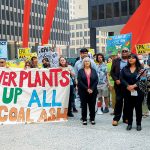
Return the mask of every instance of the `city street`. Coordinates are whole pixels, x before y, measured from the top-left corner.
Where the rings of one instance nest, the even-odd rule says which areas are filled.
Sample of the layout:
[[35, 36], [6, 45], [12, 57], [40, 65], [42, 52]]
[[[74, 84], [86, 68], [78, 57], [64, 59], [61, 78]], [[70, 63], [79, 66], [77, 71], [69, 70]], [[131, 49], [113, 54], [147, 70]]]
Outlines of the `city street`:
[[[89, 123], [86, 127], [82, 125], [80, 119], [80, 113], [76, 113], [74, 118], [69, 118], [69, 121], [65, 122], [50, 123], [36, 124], [31, 124], [23, 125], [25, 124], [15, 125], [1, 125], [0, 128], [1, 137], [0, 144], [1, 145], [0, 150], [24, 150], [28, 149], [37, 150], [68, 150], [66, 149], [75, 150], [135, 150], [150, 150], [150, 144], [149, 140], [150, 134], [150, 118], [144, 118], [142, 124], [143, 130], [140, 132], [136, 131], [136, 127], [134, 122], [132, 131], [126, 131], [126, 125], [121, 122], [118, 127], [114, 127], [111, 125], [112, 117], [110, 114], [98, 115], [96, 117], [96, 125], [94, 126]], [[135, 121], [135, 117], [134, 120]]]

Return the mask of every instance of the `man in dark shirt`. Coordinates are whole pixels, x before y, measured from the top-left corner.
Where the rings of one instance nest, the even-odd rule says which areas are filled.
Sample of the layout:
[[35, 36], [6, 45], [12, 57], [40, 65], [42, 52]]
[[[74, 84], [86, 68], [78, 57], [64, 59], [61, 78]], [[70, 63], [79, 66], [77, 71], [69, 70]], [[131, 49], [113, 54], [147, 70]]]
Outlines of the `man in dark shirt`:
[[[112, 77], [115, 83], [114, 86], [116, 94], [116, 102], [114, 112], [114, 116], [112, 124], [113, 126], [117, 126], [122, 114], [122, 108], [123, 110], [123, 122], [126, 123], [127, 123], [127, 118], [126, 101], [124, 99], [122, 88], [122, 86], [120, 80], [120, 73], [123, 68], [124, 67], [128, 64], [127, 63], [129, 51], [127, 48], [123, 48], [122, 51], [121, 55], [122, 54], [121, 58], [117, 58], [113, 61], [110, 74], [111, 74]], [[124, 109], [123, 107], [124, 105]]]

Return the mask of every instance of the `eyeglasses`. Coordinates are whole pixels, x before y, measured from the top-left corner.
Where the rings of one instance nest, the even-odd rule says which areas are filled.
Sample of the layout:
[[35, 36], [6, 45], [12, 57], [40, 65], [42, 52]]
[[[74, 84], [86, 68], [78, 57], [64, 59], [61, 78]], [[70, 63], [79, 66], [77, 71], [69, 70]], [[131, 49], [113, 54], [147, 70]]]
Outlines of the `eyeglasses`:
[[127, 53], [129, 51], [125, 50], [122, 50], [123, 53]]
[[2, 64], [5, 62], [0, 62]]

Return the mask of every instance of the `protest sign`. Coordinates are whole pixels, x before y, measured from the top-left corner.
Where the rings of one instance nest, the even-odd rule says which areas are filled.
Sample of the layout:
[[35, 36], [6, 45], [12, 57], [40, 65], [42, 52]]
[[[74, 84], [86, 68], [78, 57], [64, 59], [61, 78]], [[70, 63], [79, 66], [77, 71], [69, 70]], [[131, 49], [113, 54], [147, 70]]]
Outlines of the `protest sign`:
[[67, 113], [69, 97], [70, 79], [68, 70], [63, 70], [59, 68], [47, 69], [31, 69], [27, 70], [12, 68], [14, 69], [8, 68], [0, 68], [0, 100], [1, 98], [0, 105], [0, 123], [6, 124], [27, 123], [35, 122], [58, 121], [62, 121], [67, 119]]
[[50, 63], [51, 67], [58, 67], [59, 65], [59, 57], [57, 53], [55, 52], [51, 52], [51, 58]]
[[139, 44], [135, 46], [136, 48], [137, 55], [138, 54], [149, 54], [150, 52], [150, 43], [146, 43], [148, 44]]
[[38, 60], [39, 64], [41, 64], [43, 59], [45, 58], [49, 58], [48, 59], [50, 63], [50, 66], [53, 67], [58, 67], [59, 65], [59, 58], [57, 53], [50, 50], [52, 49], [48, 46], [39, 46], [38, 49]]
[[95, 55], [95, 50], [93, 49], [88, 49], [88, 55], [92, 60], [93, 58], [94, 53]]
[[0, 58], [8, 59], [7, 48], [7, 41], [0, 41]]
[[121, 53], [122, 48], [126, 47], [127, 48], [130, 50], [131, 42], [131, 36], [132, 38], [131, 34], [124, 34], [120, 35], [112, 36], [108, 37], [107, 42], [106, 54], [109, 55], [117, 55], [119, 51]]
[[38, 62], [41, 63], [43, 62], [41, 61], [45, 58], [48, 58], [49, 62], [51, 58], [51, 54], [50, 47], [48, 46], [38, 46]]
[[18, 59], [29, 59], [31, 54], [30, 51], [31, 53], [31, 49], [29, 48], [19, 48], [18, 51]]

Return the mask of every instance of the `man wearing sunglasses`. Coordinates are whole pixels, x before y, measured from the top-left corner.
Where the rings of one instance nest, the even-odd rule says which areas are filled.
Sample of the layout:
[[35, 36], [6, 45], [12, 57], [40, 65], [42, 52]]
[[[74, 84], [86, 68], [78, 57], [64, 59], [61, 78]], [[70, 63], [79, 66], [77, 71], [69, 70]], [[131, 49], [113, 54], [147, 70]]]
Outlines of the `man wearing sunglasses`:
[[0, 67], [6, 67], [6, 60], [2, 58], [0, 58]]
[[121, 54], [121, 58], [117, 58], [113, 61], [110, 74], [111, 74], [112, 77], [115, 83], [114, 86], [116, 94], [116, 102], [114, 112], [114, 117], [112, 123], [113, 126], [117, 126], [120, 119], [122, 115], [122, 108], [123, 110], [123, 122], [126, 123], [128, 122], [127, 117], [126, 101], [124, 99], [122, 88], [122, 86], [120, 80], [120, 73], [121, 71], [127, 64], [128, 57], [129, 53], [129, 49], [125, 47], [123, 48], [122, 49]]

